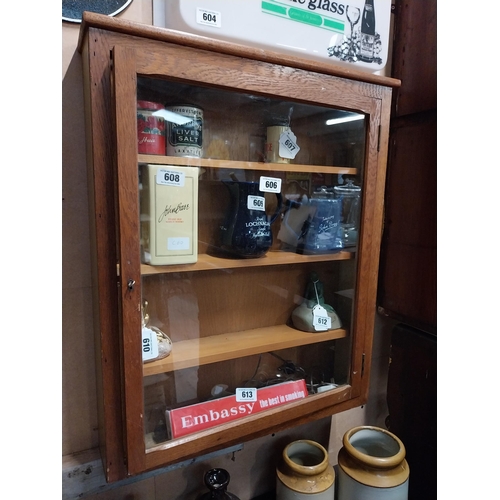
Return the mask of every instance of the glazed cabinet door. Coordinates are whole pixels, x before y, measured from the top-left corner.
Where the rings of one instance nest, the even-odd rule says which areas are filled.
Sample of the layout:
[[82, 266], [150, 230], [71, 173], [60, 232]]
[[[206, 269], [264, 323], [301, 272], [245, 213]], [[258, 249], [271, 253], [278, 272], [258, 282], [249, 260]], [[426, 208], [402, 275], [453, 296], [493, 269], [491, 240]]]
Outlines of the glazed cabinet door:
[[116, 179], [117, 249], [126, 455], [129, 474], [134, 474], [340, 411], [363, 403], [367, 393], [379, 244], [383, 177], [379, 147], [382, 101], [378, 86], [259, 61], [177, 45], [143, 40], [134, 44], [117, 44], [113, 50], [112, 97], [116, 136]]

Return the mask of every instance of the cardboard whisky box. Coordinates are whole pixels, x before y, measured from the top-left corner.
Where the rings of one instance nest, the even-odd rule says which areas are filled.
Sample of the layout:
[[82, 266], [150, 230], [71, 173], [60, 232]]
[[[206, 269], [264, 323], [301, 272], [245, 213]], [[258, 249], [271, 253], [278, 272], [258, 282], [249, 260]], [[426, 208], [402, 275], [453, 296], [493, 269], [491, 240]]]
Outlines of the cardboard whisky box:
[[141, 254], [143, 263], [154, 265], [164, 265], [193, 263], [197, 261], [198, 243], [198, 187], [199, 167], [184, 167], [165, 165], [145, 164], [140, 167], [141, 182], [140, 199]]

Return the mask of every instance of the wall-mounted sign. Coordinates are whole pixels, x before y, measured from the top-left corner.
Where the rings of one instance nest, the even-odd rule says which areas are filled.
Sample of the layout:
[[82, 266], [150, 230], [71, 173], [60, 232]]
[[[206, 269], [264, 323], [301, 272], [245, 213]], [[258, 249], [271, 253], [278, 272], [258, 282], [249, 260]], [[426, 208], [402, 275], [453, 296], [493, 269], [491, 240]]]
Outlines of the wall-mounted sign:
[[345, 1], [317, 0], [250, 0], [240, 1], [218, 0], [153, 0], [153, 25], [263, 49], [268, 49], [302, 58], [349, 67], [373, 73], [381, 71], [387, 63], [391, 16], [391, 0], [353, 0]]

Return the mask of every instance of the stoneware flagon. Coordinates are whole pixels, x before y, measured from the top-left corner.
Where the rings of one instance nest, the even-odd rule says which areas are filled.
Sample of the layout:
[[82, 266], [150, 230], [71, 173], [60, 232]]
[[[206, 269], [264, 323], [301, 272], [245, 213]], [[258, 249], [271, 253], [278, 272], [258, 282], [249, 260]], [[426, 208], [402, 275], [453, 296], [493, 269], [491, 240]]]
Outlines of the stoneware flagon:
[[307, 440], [299, 440], [291, 443], [284, 448], [281, 461], [276, 470], [276, 500], [333, 500], [335, 496], [335, 472], [329, 461], [328, 453], [324, 447], [315, 441]]
[[372, 426], [361, 426], [350, 429], [343, 435], [343, 446], [338, 453], [338, 500], [408, 500], [409, 467], [405, 457], [406, 453], [404, 445], [396, 435], [384, 429]]

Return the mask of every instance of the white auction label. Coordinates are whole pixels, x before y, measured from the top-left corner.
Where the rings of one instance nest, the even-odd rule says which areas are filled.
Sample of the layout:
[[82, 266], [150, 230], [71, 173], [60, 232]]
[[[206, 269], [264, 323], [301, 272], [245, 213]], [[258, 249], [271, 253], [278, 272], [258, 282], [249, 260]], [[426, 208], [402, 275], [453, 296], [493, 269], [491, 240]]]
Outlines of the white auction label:
[[236, 388], [236, 402], [247, 402], [245, 401], [256, 402], [257, 400], [257, 389], [255, 388]]
[[263, 192], [280, 193], [281, 191], [281, 186], [282, 180], [279, 178], [274, 178], [261, 176], [259, 182], [259, 190]]
[[247, 208], [250, 210], [256, 210], [265, 211], [265, 198], [260, 196], [258, 196], [248, 195], [247, 200]]
[[142, 331], [142, 357], [143, 361], [157, 358], [159, 354], [158, 347], [158, 340], [155, 332], [149, 328], [143, 326]]
[[175, 170], [162, 169], [158, 169], [156, 176], [156, 180], [157, 184], [170, 186], [183, 187], [185, 182], [185, 176], [184, 172], [182, 172]]
[[331, 319], [328, 314], [325, 308], [318, 304], [318, 305], [314, 306], [313, 311], [313, 326], [316, 331], [325, 331], [331, 329]]
[[196, 17], [196, 22], [199, 24], [216, 27], [221, 28], [221, 13], [216, 11], [207, 10], [202, 8], [197, 8]]
[[280, 135], [279, 144], [279, 155], [284, 158], [294, 159], [297, 154], [300, 150], [300, 147], [297, 145], [296, 140], [297, 139], [294, 133], [290, 130], [286, 130]]

